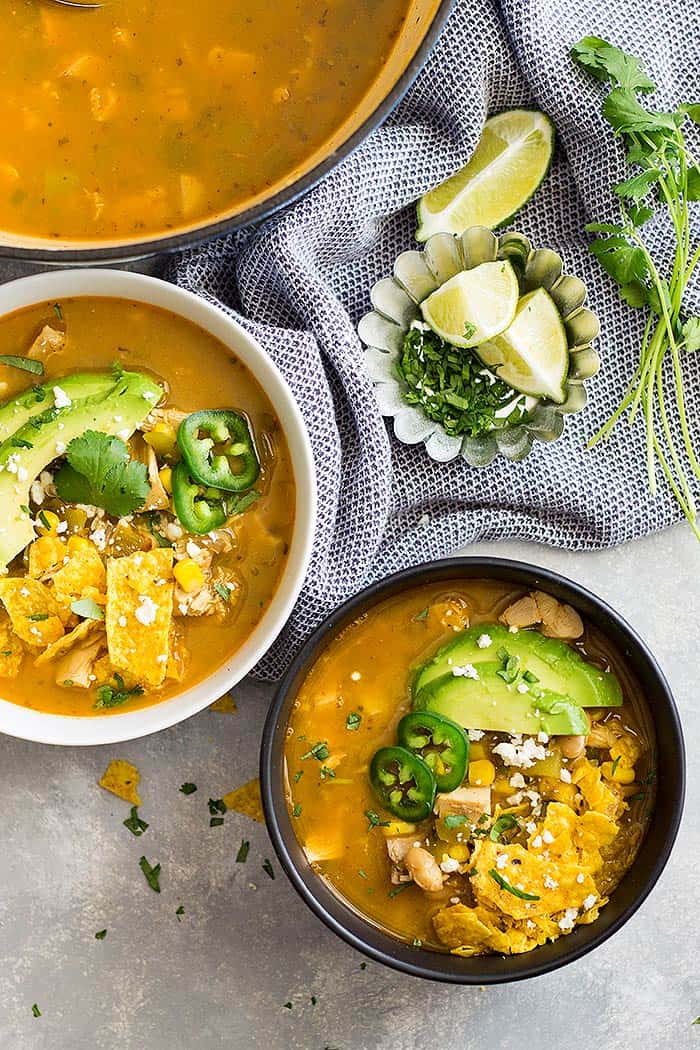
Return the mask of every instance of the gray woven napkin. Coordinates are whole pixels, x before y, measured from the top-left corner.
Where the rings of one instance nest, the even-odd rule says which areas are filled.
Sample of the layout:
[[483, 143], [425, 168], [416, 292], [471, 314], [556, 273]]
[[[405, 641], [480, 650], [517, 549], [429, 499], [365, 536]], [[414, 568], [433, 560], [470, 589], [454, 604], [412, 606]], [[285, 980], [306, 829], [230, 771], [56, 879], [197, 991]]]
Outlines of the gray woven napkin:
[[[568, 46], [585, 34], [596, 34], [642, 57], [661, 91], [653, 97], [655, 107], [700, 97], [700, 4], [695, 0], [649, 5], [639, 0], [513, 0], [499, 7], [493, 0], [458, 0], [433, 54], [410, 92], [389, 120], [303, 200], [268, 222], [174, 259], [169, 278], [225, 308], [259, 340], [285, 374], [308, 425], [318, 474], [319, 519], [312, 561], [305, 586], [285, 631], [254, 673], [263, 678], [278, 677], [304, 638], [333, 607], [374, 579], [405, 566], [444, 556], [474, 540], [515, 538], [539, 541], [576, 550], [611, 546], [672, 524], [681, 515], [662, 482], [656, 499], [647, 490], [641, 426], [620, 425], [607, 445], [588, 452], [586, 442], [619, 402], [637, 357], [642, 329], [642, 316], [621, 304], [616, 289], [587, 251], [584, 223], [614, 216], [610, 184], [624, 176], [621, 154], [600, 114], [601, 88], [568, 59]], [[423, 448], [398, 444], [377, 410], [356, 332], [357, 320], [370, 308], [368, 294], [373, 282], [390, 273], [394, 257], [413, 243], [416, 198], [468, 160], [487, 115], [519, 105], [540, 108], [551, 116], [559, 133], [556, 157], [547, 181], [514, 222], [538, 246], [552, 246], [563, 258], [565, 271], [579, 274], [588, 286], [590, 303], [600, 316], [602, 371], [589, 385], [588, 410], [568, 419], [563, 438], [551, 446], [538, 445], [525, 462], [497, 461], [485, 469], [471, 469], [460, 460], [444, 466], [431, 463]], [[700, 422], [700, 353], [684, 360], [692, 428], [697, 434]], [[661, 221], [652, 231], [657, 250], [669, 242], [668, 231]], [[700, 305], [700, 282], [695, 281], [688, 303], [697, 312]]]

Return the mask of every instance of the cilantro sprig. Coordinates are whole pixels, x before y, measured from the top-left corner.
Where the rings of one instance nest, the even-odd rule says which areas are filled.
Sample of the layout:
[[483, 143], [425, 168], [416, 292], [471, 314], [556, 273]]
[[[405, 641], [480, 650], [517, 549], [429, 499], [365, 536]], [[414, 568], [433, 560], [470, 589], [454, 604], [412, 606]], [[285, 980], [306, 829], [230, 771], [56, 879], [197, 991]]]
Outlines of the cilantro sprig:
[[130, 458], [129, 451], [124, 441], [117, 437], [89, 430], [69, 442], [66, 452], [67, 462], [57, 472], [54, 481], [59, 498], [67, 503], [89, 504], [100, 507], [115, 517], [126, 516], [142, 507], [150, 491], [146, 465]]
[[[698, 540], [700, 536], [691, 484], [692, 475], [700, 479], [700, 463], [695, 452], [687, 416], [683, 381], [682, 354], [700, 350], [700, 317], [683, 315], [683, 295], [700, 259], [700, 243], [692, 243], [689, 203], [700, 200], [700, 167], [683, 132], [689, 122], [700, 125], [700, 104], [681, 103], [673, 112], [660, 112], [644, 105], [639, 98], [656, 90], [637, 58], [596, 37], [585, 37], [572, 47], [571, 56], [594, 77], [611, 86], [602, 106], [603, 115], [623, 144], [630, 175], [612, 188], [619, 201], [619, 221], [590, 223], [585, 229], [599, 235], [589, 248], [619, 286], [622, 299], [632, 307], [646, 310], [646, 320], [637, 367], [618, 408], [593, 438], [591, 445], [608, 438], [618, 421], [627, 414], [631, 423], [641, 411], [646, 428], [646, 460], [650, 491], [655, 494], [659, 467]], [[658, 210], [666, 211], [673, 229], [671, 263], [653, 254], [642, 228]], [[669, 355], [671, 366], [670, 383], [663, 366]], [[680, 429], [681, 443], [675, 438], [676, 419]]]

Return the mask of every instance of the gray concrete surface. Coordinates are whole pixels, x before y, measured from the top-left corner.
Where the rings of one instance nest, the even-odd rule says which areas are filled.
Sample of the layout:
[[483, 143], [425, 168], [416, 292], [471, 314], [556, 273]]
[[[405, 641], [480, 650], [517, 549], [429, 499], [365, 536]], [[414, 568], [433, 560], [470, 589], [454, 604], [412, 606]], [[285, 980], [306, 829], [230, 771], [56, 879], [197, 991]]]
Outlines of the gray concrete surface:
[[[0, 737], [1, 832], [0, 877], [0, 1049], [5, 1050], [217, 1050], [223, 1048], [378, 1050], [560, 1048], [615, 1050], [700, 1046], [698, 960], [700, 767], [692, 754], [700, 732], [697, 626], [700, 588], [700, 547], [686, 528], [602, 553], [575, 554], [517, 543], [489, 544], [470, 549], [527, 559], [559, 570], [595, 590], [619, 609], [652, 645], [672, 683], [684, 720], [691, 761], [687, 811], [676, 851], [657, 889], [625, 929], [590, 956], [557, 973], [513, 986], [461, 989], [430, 984], [383, 969], [340, 942], [307, 911], [274, 862], [274, 882], [260, 869], [264, 858], [274, 856], [264, 828], [237, 814], [229, 814], [223, 827], [210, 829], [206, 802], [255, 775], [259, 737], [271, 689], [247, 682], [235, 690], [240, 711], [232, 716], [208, 711], [162, 734], [123, 745], [85, 750], [51, 748]], [[138, 840], [121, 825], [129, 807], [98, 788], [96, 781], [111, 757], [132, 760], [142, 771], [142, 815], [151, 825]], [[141, 854], [162, 864], [161, 896], [150, 891], [137, 865]], [[252, 842], [247, 864], [235, 864], [235, 854], [243, 836]], [[197, 793], [185, 798], [177, 789], [187, 779], [199, 784]], [[37, 1002], [43, 1014], [35, 1020], [30, 1007]], [[105, 927], [108, 935], [98, 942], [93, 935]]]

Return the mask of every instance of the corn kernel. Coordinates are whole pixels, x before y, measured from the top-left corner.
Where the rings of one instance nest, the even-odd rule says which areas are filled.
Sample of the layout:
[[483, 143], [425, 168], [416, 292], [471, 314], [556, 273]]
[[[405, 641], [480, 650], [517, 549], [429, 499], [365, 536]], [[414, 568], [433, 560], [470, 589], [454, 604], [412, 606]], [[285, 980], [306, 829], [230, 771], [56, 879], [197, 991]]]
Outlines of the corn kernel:
[[203, 571], [196, 561], [190, 558], [185, 558], [177, 563], [174, 568], [173, 573], [176, 580], [180, 587], [188, 594], [200, 589], [203, 585], [205, 579]]
[[492, 791], [493, 789], [494, 794], [508, 797], [514, 793], [515, 789], [510, 784], [507, 778], [500, 777], [494, 781]]
[[462, 863], [466, 862], [469, 856], [469, 848], [465, 845], [459, 843], [449, 847], [447, 852], [451, 858]]
[[483, 759], [487, 758], [488, 753], [484, 744], [476, 742], [470, 744], [469, 755], [471, 760]]
[[172, 494], [172, 469], [169, 467], [163, 467], [159, 472], [159, 478], [164, 488], [168, 494]]
[[495, 781], [495, 767], [491, 761], [485, 759], [473, 761], [469, 763], [468, 777], [470, 786], [490, 786]]
[[410, 834], [414, 833], [417, 825], [398, 820], [390, 822], [388, 826], [382, 828], [383, 834], [387, 837], [391, 837]]
[[620, 761], [614, 769], [615, 763], [607, 761], [602, 763], [601, 768], [602, 775], [607, 779], [623, 785], [631, 784], [635, 779], [635, 771], [633, 767], [626, 767]]
[[57, 514], [49, 510], [41, 511], [38, 517], [39, 524], [37, 526], [37, 531], [42, 535], [56, 534], [60, 520]]
[[154, 451], [158, 455], [163, 457], [172, 455], [176, 449], [177, 439], [175, 428], [171, 425], [163, 422], [159, 422], [149, 431], [144, 434], [144, 440]]

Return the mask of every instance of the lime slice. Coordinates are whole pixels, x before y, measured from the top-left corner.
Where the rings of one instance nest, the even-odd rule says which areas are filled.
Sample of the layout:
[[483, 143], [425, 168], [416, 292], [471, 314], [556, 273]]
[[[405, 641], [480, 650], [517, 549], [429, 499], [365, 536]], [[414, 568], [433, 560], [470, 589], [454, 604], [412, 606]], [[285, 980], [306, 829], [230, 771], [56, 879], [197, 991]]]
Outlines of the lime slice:
[[540, 288], [526, 295], [519, 301], [514, 319], [506, 331], [478, 347], [476, 351], [483, 362], [504, 381], [519, 392], [536, 397], [545, 397], [561, 405], [566, 399], [564, 386], [569, 366], [569, 353], [565, 328], [554, 301], [544, 289]]
[[519, 291], [517, 278], [509, 261], [496, 261], [484, 263], [469, 270], [459, 272], [436, 290], [421, 303], [421, 310], [425, 321], [435, 333], [447, 342], [458, 347], [473, 347], [496, 336], [507, 329], [514, 317], [518, 302]]
[[460, 236], [469, 226], [480, 225], [493, 229], [503, 225], [524, 206], [540, 185], [549, 167], [553, 150], [554, 130], [551, 122], [543, 113], [527, 110], [512, 110], [494, 116], [486, 122], [481, 138], [472, 157], [466, 166], [423, 196], [417, 206], [419, 227], [415, 237], [420, 242], [438, 232], [446, 232]]

